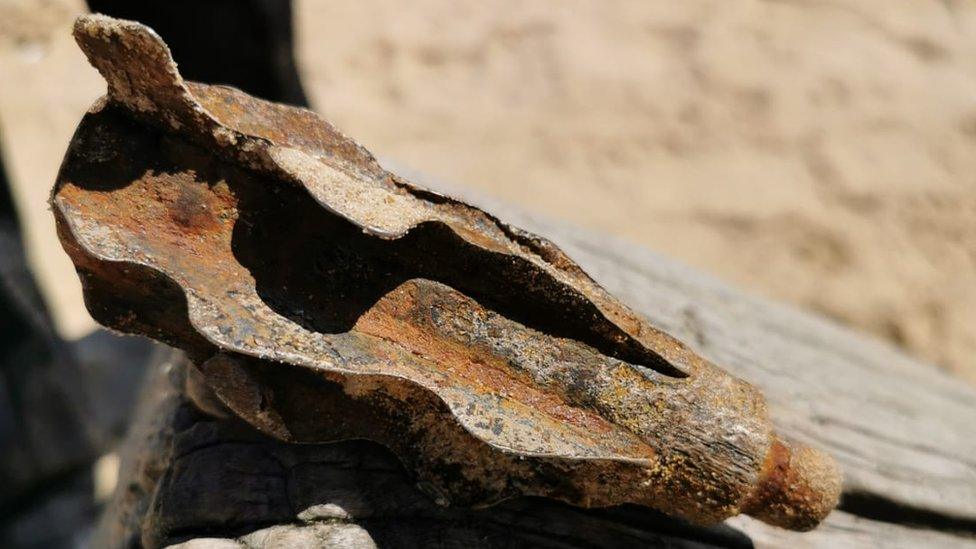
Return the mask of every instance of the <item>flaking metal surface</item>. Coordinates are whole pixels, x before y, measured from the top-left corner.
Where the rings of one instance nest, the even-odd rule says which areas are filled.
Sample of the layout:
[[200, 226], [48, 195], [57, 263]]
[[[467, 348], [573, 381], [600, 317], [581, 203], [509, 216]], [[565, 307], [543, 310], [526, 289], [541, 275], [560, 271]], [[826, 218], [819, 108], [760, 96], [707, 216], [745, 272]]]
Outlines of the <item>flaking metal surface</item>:
[[283, 440], [307, 443], [366, 437], [391, 447], [431, 495], [446, 504], [484, 505], [515, 495], [548, 496], [587, 507], [636, 502], [697, 522], [714, 522], [744, 511], [784, 528], [814, 527], [836, 503], [841, 479], [831, 458], [814, 450], [781, 442], [771, 430], [763, 398], [754, 387], [725, 373], [673, 338], [649, 325], [602, 289], [552, 243], [508, 225], [474, 207], [415, 186], [383, 170], [368, 152], [311, 112], [259, 100], [234, 89], [183, 82], [160, 37], [141, 24], [87, 15], [74, 26], [77, 42], [108, 82], [109, 93], [83, 119], [69, 148], [52, 199], [61, 241], [79, 270], [91, 314], [105, 326], [158, 339], [186, 350], [220, 400], [252, 425]]

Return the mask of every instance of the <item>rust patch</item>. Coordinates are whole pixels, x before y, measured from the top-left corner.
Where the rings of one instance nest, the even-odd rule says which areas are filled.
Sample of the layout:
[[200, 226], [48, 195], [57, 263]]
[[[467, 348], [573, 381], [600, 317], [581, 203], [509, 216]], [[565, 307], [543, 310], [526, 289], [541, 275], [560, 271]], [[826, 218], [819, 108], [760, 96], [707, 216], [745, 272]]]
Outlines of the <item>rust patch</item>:
[[769, 523], [795, 530], [806, 531], [814, 528], [820, 523], [815, 517], [832, 509], [841, 490], [840, 473], [835, 463], [822, 460], [807, 447], [798, 447], [795, 451], [784, 442], [777, 440], [770, 447], [756, 488], [742, 507], [743, 511]]

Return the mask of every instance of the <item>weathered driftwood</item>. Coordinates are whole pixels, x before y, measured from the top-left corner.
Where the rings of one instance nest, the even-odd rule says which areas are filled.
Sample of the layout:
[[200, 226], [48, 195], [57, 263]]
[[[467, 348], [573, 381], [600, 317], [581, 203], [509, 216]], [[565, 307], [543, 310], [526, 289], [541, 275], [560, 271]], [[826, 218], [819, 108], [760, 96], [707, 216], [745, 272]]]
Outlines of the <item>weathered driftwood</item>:
[[222, 402], [258, 430], [285, 441], [317, 443], [364, 437], [390, 448], [437, 502], [459, 506], [483, 506], [517, 496], [545, 496], [588, 508], [635, 503], [704, 525], [744, 512], [774, 525], [805, 531], [815, 526], [837, 503], [841, 481], [834, 461], [813, 448], [780, 440], [771, 428], [761, 394], [648, 323], [602, 289], [554, 245], [468, 205], [415, 186], [383, 170], [365, 150], [310, 112], [258, 100], [232, 89], [183, 82], [159, 36], [137, 23], [96, 16], [79, 18], [74, 30], [79, 45], [107, 80], [109, 93], [85, 116], [68, 150], [52, 200], [60, 238], [81, 273], [89, 311], [105, 326], [166, 341], [187, 352]]

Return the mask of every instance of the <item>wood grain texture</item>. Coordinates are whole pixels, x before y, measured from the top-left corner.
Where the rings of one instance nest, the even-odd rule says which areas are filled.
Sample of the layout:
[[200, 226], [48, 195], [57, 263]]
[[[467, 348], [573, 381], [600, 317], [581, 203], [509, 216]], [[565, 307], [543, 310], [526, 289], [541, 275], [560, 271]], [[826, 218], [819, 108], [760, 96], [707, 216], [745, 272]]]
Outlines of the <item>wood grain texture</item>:
[[[383, 547], [506, 547], [511, 546], [590, 547], [673, 546], [778, 547], [976, 547], [976, 440], [971, 437], [976, 419], [976, 390], [881, 343], [853, 333], [823, 319], [747, 295], [675, 262], [619, 241], [576, 228], [540, 220], [515, 209], [468, 195], [464, 197], [513, 223], [553, 239], [614, 295], [716, 362], [765, 390], [778, 429], [788, 436], [831, 450], [845, 468], [845, 500], [818, 530], [805, 534], [787, 533], [742, 516], [712, 529], [696, 528], [633, 506], [587, 511], [540, 499], [517, 499], [481, 511], [438, 507], [422, 496], [386, 449], [367, 442], [349, 442], [327, 445], [288, 445], [259, 436], [232, 419], [214, 420], [190, 407], [182, 386], [185, 364], [177, 354], [167, 357], [151, 381], [125, 450], [120, 490], [100, 528], [96, 546], [120, 547], [136, 539], [151, 547], [180, 543], [185, 547], [281, 547], [304, 543], [314, 546]], [[423, 180], [430, 187], [465, 193]]]

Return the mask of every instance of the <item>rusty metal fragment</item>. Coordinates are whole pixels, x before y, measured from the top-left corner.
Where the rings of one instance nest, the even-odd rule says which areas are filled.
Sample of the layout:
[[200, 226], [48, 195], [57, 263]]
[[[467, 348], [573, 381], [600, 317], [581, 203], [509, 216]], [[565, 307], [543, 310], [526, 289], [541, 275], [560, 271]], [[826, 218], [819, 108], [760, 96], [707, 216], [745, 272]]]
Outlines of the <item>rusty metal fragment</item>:
[[117, 330], [149, 336], [185, 350], [224, 405], [263, 432], [287, 441], [318, 442], [367, 437], [391, 447], [429, 493], [446, 504], [484, 505], [517, 495], [547, 496], [586, 507], [638, 503], [702, 524], [744, 512], [781, 527], [803, 530], [816, 526], [837, 503], [841, 478], [833, 459], [816, 450], [782, 441], [772, 432], [763, 398], [754, 387], [725, 373], [612, 298], [552, 243], [508, 225], [474, 207], [415, 186], [383, 170], [368, 152], [311, 112], [259, 100], [229, 88], [183, 82], [161, 38], [141, 24], [88, 15], [74, 25], [77, 42], [108, 82], [108, 92], [83, 119], [68, 150], [52, 199], [59, 234], [81, 277], [89, 310], [99, 322]]

